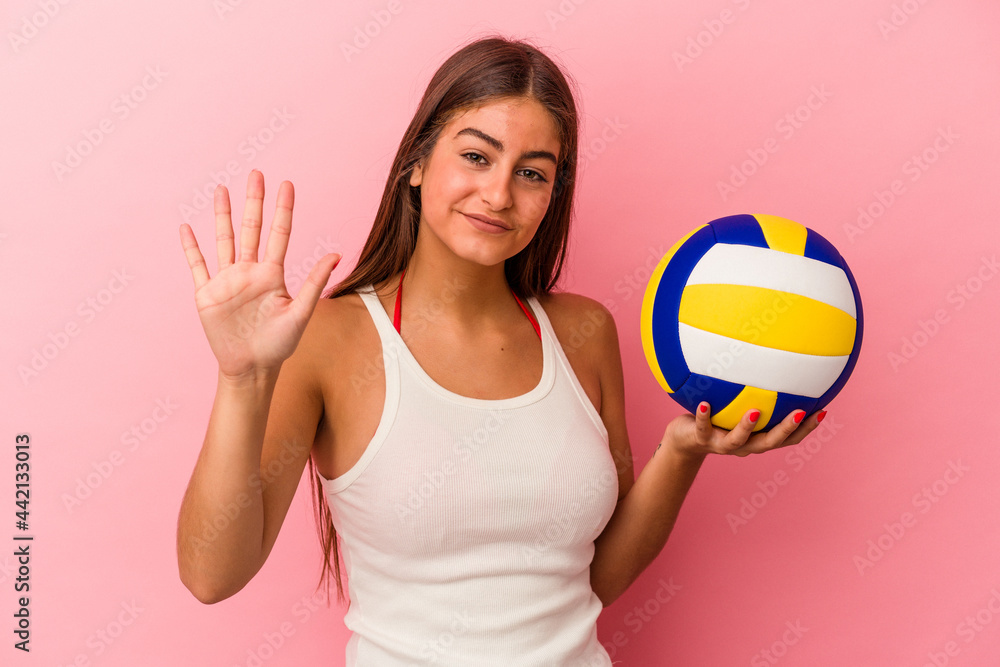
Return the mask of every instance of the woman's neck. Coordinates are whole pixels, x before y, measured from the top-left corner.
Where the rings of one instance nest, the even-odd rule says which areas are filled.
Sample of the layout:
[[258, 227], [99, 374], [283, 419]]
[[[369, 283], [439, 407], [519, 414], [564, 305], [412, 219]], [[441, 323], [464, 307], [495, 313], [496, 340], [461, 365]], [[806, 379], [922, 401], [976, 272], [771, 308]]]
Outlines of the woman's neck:
[[[506, 280], [503, 262], [488, 267], [459, 257], [442, 244], [421, 243], [419, 238], [417, 245], [403, 276], [403, 319], [415, 314], [420, 318], [436, 322], [449, 328], [466, 329], [472, 332], [495, 328], [523, 315]], [[381, 293], [394, 292], [399, 285], [400, 275], [396, 274], [382, 285]]]

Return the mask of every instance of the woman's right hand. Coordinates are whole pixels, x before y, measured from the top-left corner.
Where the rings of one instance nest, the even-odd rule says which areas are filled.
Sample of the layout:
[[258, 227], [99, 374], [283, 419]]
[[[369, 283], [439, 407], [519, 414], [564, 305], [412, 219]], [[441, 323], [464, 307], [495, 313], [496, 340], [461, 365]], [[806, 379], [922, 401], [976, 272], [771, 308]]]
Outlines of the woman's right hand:
[[290, 235], [294, 193], [292, 182], [284, 181], [279, 186], [275, 213], [269, 233], [263, 261], [258, 261], [258, 250], [261, 232], [264, 191], [263, 175], [254, 169], [248, 177], [247, 198], [242, 224], [239, 260], [234, 262], [235, 244], [228, 190], [220, 184], [215, 188], [214, 199], [218, 261], [218, 272], [212, 279], [193, 232], [187, 223], [180, 226], [181, 241], [195, 284], [195, 301], [202, 324], [223, 376], [232, 379], [254, 378], [260, 372], [277, 372], [281, 365], [294, 351], [332, 271], [342, 257], [337, 253], [327, 254], [316, 263], [295, 299], [290, 298], [285, 286], [283, 263]]

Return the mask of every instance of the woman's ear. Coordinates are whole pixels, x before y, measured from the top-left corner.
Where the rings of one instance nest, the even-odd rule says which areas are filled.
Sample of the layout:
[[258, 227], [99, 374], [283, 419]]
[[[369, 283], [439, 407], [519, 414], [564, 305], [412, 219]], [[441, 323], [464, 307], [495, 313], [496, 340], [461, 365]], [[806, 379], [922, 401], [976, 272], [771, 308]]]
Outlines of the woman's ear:
[[409, 178], [409, 182], [410, 186], [415, 187], [419, 187], [422, 182], [422, 166], [419, 162], [418, 164], [414, 166], [412, 170]]

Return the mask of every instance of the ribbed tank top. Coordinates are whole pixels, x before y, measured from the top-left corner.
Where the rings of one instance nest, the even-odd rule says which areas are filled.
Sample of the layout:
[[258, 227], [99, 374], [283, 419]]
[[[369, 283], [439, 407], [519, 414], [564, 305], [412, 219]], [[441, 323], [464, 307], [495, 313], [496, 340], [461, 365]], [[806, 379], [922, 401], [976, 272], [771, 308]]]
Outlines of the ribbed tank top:
[[589, 584], [595, 542], [617, 506], [618, 480], [605, 426], [575, 375], [545, 313], [535, 297], [526, 298], [540, 327], [543, 361], [541, 380], [531, 391], [516, 397], [494, 400], [464, 397], [439, 385], [418, 365], [370, 286], [357, 290], [373, 319], [381, 341], [385, 378], [385, 401], [377, 431], [353, 468], [332, 480], [321, 479], [341, 544], [350, 602], [344, 623], [353, 633], [346, 646], [346, 667], [398, 667], [416, 665], [551, 667], [569, 665], [601, 667], [613, 664], [597, 637], [596, 621], [603, 606]]

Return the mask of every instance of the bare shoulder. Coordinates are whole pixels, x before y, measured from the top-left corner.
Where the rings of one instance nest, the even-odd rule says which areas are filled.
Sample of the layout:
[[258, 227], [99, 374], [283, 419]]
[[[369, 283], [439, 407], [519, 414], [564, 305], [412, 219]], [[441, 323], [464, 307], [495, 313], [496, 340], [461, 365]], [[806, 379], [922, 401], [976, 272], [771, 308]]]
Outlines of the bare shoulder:
[[364, 350], [366, 340], [370, 341], [372, 337], [364, 335], [372, 323], [365, 306], [358, 294], [348, 294], [334, 299], [324, 298], [319, 299], [294, 354], [319, 380], [325, 390], [330, 388], [327, 383], [340, 376], [339, 372], [349, 367]]
[[553, 291], [539, 296], [538, 299], [544, 306], [552, 305], [557, 308], [562, 309], [606, 309], [601, 303], [594, 299], [583, 295], [567, 292], [557, 292]]
[[332, 336], [341, 336], [350, 332], [353, 325], [356, 325], [362, 316], [366, 316], [367, 310], [359, 295], [355, 293], [351, 293], [335, 298], [322, 298], [318, 300], [314, 313], [306, 330], [307, 335], [313, 329], [312, 333], [313, 337]]
[[626, 425], [623, 369], [617, 329], [612, 313], [601, 303], [591, 298], [571, 293], [551, 293], [538, 297], [568, 358], [608, 431], [609, 448], [616, 463], [619, 481], [619, 500], [623, 499], [634, 483], [634, 470]]
[[610, 355], [618, 354], [618, 341], [616, 325], [611, 312], [601, 302], [586, 296], [565, 292], [551, 292], [538, 298], [567, 354], [579, 354], [599, 365]]

